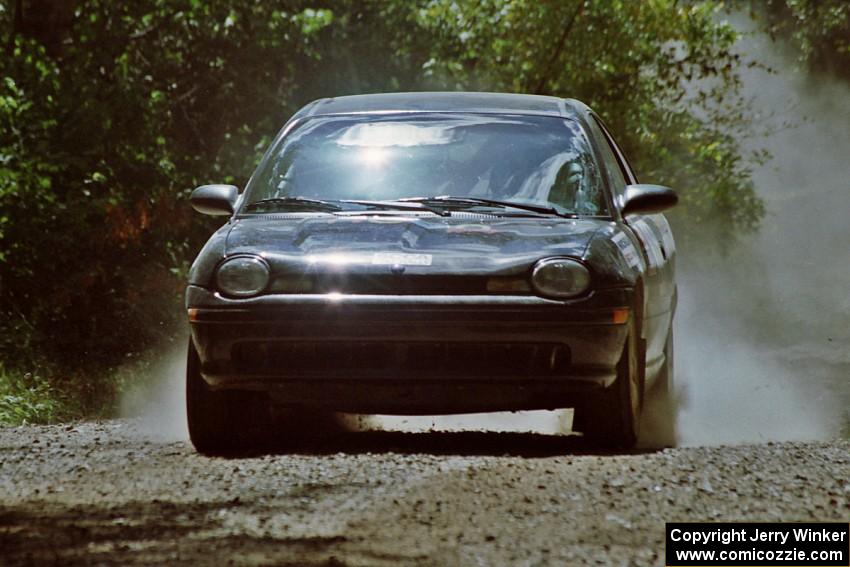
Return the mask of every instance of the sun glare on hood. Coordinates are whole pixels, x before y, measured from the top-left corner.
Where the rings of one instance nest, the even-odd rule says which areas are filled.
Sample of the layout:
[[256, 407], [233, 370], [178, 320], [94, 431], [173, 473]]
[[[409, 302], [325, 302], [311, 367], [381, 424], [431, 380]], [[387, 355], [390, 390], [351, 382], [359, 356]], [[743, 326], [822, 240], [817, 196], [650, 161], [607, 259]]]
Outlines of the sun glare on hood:
[[359, 150], [357, 156], [360, 161], [367, 166], [374, 167], [380, 167], [387, 161], [388, 153], [386, 149], [373, 147], [366, 147]]

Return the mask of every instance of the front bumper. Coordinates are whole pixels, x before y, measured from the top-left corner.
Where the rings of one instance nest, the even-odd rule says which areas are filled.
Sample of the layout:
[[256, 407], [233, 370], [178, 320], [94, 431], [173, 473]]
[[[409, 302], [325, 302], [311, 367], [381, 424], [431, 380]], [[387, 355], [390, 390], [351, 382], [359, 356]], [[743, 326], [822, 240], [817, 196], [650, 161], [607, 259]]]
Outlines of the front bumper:
[[229, 299], [205, 288], [188, 286], [187, 297], [193, 340], [200, 356], [202, 376], [214, 388], [267, 390], [277, 403], [367, 413], [452, 413], [569, 407], [582, 392], [612, 383], [616, 376], [615, 370], [627, 332], [627, 325], [614, 323], [613, 313], [633, 304], [631, 288], [606, 290], [575, 301], [554, 301], [532, 296], [344, 295], [269, 295], [239, 300]]

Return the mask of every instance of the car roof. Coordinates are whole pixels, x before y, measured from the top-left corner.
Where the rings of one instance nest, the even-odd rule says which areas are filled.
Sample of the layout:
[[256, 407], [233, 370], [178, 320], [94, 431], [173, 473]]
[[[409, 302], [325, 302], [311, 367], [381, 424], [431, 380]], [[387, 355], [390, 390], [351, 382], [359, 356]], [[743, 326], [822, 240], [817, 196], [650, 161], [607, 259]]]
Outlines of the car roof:
[[473, 92], [411, 92], [409, 93], [389, 93], [357, 95], [320, 99], [305, 106], [297, 113], [295, 117], [346, 114], [371, 114], [420, 112], [445, 112], [540, 115], [558, 117], [566, 117], [586, 112], [587, 107], [576, 100], [541, 95]]

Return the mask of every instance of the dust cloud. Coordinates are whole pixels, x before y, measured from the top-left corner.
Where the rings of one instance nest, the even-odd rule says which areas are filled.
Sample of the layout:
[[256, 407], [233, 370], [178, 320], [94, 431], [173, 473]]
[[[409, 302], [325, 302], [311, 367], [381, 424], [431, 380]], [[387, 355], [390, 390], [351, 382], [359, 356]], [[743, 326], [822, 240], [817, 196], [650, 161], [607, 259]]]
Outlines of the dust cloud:
[[136, 419], [141, 432], [155, 439], [165, 441], [179, 441], [188, 440], [188, 432], [186, 418], [185, 393], [186, 350], [188, 337], [182, 338], [160, 349], [156, 358], [146, 360], [136, 364], [125, 371], [134, 382], [129, 384], [120, 402], [120, 412], [122, 416]]
[[850, 223], [850, 86], [825, 77], [814, 77], [794, 69], [793, 57], [763, 35], [752, 35], [742, 45], [742, 51], [751, 58], [767, 63], [776, 73], [753, 69], [743, 75], [744, 92], [753, 102], [763, 121], [790, 122], [792, 126], [778, 129], [768, 139], [758, 141], [772, 153], [772, 160], [754, 172], [753, 180], [768, 209], [760, 233], [747, 238], [727, 257], [693, 254], [679, 257], [680, 308], [676, 325], [677, 379], [685, 393], [679, 424], [681, 444], [694, 445], [829, 438], [838, 435], [850, 404], [850, 324], [850, 292], [847, 288]]

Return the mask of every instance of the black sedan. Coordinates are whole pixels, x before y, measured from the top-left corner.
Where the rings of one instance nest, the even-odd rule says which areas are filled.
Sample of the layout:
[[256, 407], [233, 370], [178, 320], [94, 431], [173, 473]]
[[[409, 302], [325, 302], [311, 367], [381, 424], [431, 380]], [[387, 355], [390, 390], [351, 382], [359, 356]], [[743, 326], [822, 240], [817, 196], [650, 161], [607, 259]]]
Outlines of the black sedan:
[[651, 398], [668, 402], [672, 385], [672, 320], [676, 302], [674, 239], [662, 211], [677, 203], [676, 193], [662, 186], [639, 184], [629, 163], [596, 113], [578, 101], [544, 96], [472, 93], [414, 93], [351, 96], [319, 100], [304, 107], [279, 131], [241, 195], [234, 185], [206, 185], [195, 189], [190, 202], [201, 213], [228, 216], [228, 222], [212, 235], [192, 266], [185, 302], [191, 327], [187, 374], [188, 425], [192, 442], [201, 452], [216, 453], [249, 448], [289, 411], [309, 416], [330, 412], [427, 414], [575, 408], [574, 429], [597, 444], [627, 448], [638, 442], [642, 408]]

